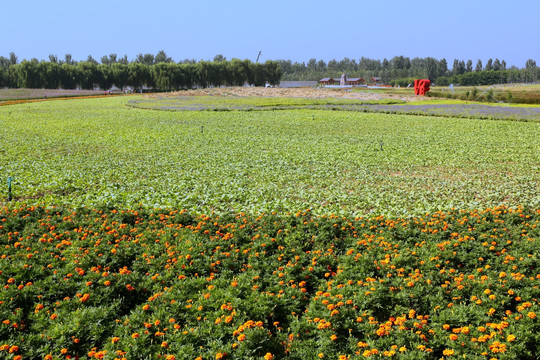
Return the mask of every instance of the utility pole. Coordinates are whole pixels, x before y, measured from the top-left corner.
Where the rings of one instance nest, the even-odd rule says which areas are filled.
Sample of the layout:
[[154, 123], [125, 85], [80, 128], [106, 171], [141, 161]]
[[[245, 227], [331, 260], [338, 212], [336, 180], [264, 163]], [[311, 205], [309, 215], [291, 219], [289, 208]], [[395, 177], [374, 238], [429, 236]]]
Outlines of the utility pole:
[[257, 64], [262, 53], [262, 51], [259, 51], [256, 61]]

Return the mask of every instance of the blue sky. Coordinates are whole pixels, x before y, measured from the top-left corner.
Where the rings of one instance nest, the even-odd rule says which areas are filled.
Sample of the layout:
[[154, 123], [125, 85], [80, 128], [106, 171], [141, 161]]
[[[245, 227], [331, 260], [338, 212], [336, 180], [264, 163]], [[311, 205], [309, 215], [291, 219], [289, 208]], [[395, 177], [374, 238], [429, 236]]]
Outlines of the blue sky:
[[306, 62], [311, 58], [326, 60], [364, 57], [380, 59], [396, 56], [445, 58], [451, 68], [454, 59], [486, 62], [489, 58], [505, 60], [508, 66], [524, 67], [527, 58], [540, 63], [540, 0], [491, 1], [481, 0], [415, 0], [407, 1], [387, 0], [355, 1], [283, 0], [261, 1], [230, 0], [226, 1], [208, 0], [175, 1], [171, 0], [95, 0], [91, 1], [39, 0], [17, 1], [3, 0], [0, 9], [0, 56], [8, 57], [10, 52], [15, 52], [19, 59], [48, 59], [48, 54], [56, 54], [60, 59], [69, 52], [75, 60], [85, 60], [89, 54], [98, 60], [104, 55], [113, 53], [133, 59], [140, 53], [156, 53], [161, 49], [176, 61], [185, 59], [210, 60], [217, 54], [222, 54], [228, 59], [235, 58], [256, 60], [258, 51], [262, 51], [261, 61], [283, 59]]

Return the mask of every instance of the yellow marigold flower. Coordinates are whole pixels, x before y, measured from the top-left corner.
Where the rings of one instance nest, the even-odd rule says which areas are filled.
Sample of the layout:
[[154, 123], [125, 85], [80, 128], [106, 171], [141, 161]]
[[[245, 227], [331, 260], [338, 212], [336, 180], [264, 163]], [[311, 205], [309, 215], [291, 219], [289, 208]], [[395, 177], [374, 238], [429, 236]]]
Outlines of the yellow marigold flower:
[[372, 353], [371, 352], [370, 350], [366, 350], [361, 354], [365, 357], [370, 357]]
[[458, 336], [456, 334], [452, 334], [449, 336], [450, 340], [454, 341], [458, 339]]
[[334, 334], [330, 336], [330, 339], [333, 341], [337, 340], [338, 336], [337, 338], [337, 335]]
[[443, 350], [443, 355], [448, 356], [450, 356], [454, 354], [456, 352], [452, 349], [447, 349]]
[[513, 342], [516, 338], [515, 335], [511, 334], [509, 335], [508, 335], [506, 340], [509, 342]]
[[274, 356], [270, 353], [269, 352], [265, 354], [264, 359], [266, 360], [270, 360], [274, 358]]
[[537, 318], [535, 317], [537, 316], [534, 312], [530, 312], [527, 314], [527, 318], [528, 317], [531, 319]]

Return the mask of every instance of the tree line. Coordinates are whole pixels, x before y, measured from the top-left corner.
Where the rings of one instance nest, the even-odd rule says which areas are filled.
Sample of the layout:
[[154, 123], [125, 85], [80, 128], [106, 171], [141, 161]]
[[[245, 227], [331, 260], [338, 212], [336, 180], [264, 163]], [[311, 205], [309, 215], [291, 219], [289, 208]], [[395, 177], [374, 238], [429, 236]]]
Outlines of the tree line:
[[371, 78], [379, 78], [381, 83], [404, 86], [409, 84], [416, 78], [426, 78], [438, 85], [446, 86], [452, 83], [458, 85], [489, 85], [498, 83], [535, 82], [540, 79], [540, 69], [532, 59], [527, 60], [524, 68], [508, 67], [505, 60], [489, 59], [485, 65], [478, 59], [474, 65], [472, 59], [467, 61], [454, 59], [451, 71], [446, 59], [424, 58], [410, 58], [401, 56], [380, 60], [363, 57], [358, 60], [347, 58], [338, 61], [334, 59], [327, 62], [313, 58], [306, 63], [287, 60], [268, 61], [261, 63], [237, 59], [228, 60], [222, 55], [216, 55], [212, 61], [190, 59], [174, 62], [163, 50], [155, 54], [138, 54], [134, 60], [129, 61], [126, 55], [122, 57], [112, 54], [101, 57], [99, 62], [90, 56], [84, 61], [75, 61], [70, 54], [66, 54], [62, 60], [55, 55], [49, 55], [48, 61], [35, 59], [19, 61], [13, 52], [7, 57], [0, 56], [0, 87], [17, 88], [37, 88], [96, 89], [107, 90], [114, 86], [123, 89], [127, 87], [138, 89], [146, 88], [159, 91], [167, 91], [200, 87], [233, 86], [253, 85], [262, 86], [266, 84], [277, 85], [282, 80], [319, 80], [326, 77], [339, 78], [344, 71], [348, 77], [360, 77], [369, 82]]
[[386, 84], [399, 85], [410, 83], [411, 79], [420, 78], [426, 78], [437, 84], [446, 85], [450, 83], [465, 85], [488, 85], [496, 83], [525, 82], [536, 82], [540, 77], [540, 73], [535, 61], [531, 59], [527, 60], [525, 68], [521, 69], [514, 66], [508, 68], [505, 60], [489, 59], [485, 65], [478, 59], [473, 66], [473, 61], [454, 59], [451, 71], [446, 59], [436, 59], [431, 57], [421, 58], [410, 58], [402, 56], [396, 56], [392, 58], [380, 60], [362, 57], [358, 60], [347, 58], [338, 61], [334, 59], [327, 62], [313, 58], [306, 63], [293, 62], [289, 60], [277, 60], [283, 72], [283, 80], [297, 81], [302, 80], [319, 80], [326, 77], [339, 78], [344, 71], [348, 77], [360, 77], [369, 82], [371, 78], [380, 78], [381, 82]]
[[132, 62], [128, 61], [127, 56], [120, 58], [115, 54], [101, 57], [101, 63], [89, 56], [86, 61], [74, 61], [69, 53], [61, 60], [55, 55], [50, 55], [48, 61], [35, 59], [19, 61], [14, 53], [10, 53], [8, 57], [0, 56], [0, 87], [16, 88], [81, 89], [92, 90], [96, 89], [107, 90], [114, 86], [120, 89], [130, 88], [135, 89], [147, 88], [160, 91], [168, 91], [184, 89], [225, 86], [242, 86], [246, 84], [258, 86], [263, 86], [267, 83], [274, 85], [278, 85], [282, 75], [278, 62], [269, 60], [264, 63], [254, 63], [249, 60], [232, 59], [228, 61], [221, 55], [217, 55], [213, 61], [204, 61], [186, 60], [176, 63], [162, 51], [155, 55], [149, 54], [139, 54]]

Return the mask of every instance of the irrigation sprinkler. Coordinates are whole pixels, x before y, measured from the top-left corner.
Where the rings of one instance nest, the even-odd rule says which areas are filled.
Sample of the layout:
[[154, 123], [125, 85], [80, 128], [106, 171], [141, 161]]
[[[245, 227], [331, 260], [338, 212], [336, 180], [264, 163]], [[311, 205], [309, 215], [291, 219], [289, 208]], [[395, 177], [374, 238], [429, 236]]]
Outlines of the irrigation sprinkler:
[[12, 181], [13, 179], [10, 175], [7, 179], [8, 187], [8, 201], [12, 201]]
[[202, 134], [204, 130], [204, 126], [201, 126], [200, 129], [201, 134]]
[[381, 141], [379, 142], [380, 146], [380, 150], [382, 153], [383, 149], [383, 141]]

